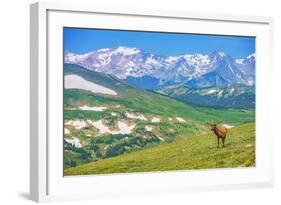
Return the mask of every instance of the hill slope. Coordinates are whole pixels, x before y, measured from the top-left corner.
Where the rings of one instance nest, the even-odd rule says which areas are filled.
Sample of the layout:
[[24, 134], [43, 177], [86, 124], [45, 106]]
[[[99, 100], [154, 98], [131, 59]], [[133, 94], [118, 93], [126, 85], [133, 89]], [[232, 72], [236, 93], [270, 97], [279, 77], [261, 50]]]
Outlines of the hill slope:
[[233, 85], [221, 86], [206, 88], [193, 89], [186, 86], [180, 85], [178, 86], [175, 85], [171, 86], [167, 86], [155, 91], [183, 101], [189, 103], [205, 106], [213, 107], [236, 108], [241, 108], [248, 109], [248, 108], [255, 109], [255, 87], [251, 86], [237, 85]]
[[86, 175], [95, 174], [118, 173], [141, 172], [175, 170], [200, 169], [215, 168], [225, 168], [249, 166], [256, 166], [253, 158], [255, 154], [255, 123], [247, 123], [230, 129], [226, 140], [226, 148], [216, 148], [216, 138], [212, 132], [201, 136], [197, 136], [186, 138], [177, 138], [173, 143], [160, 145], [131, 153], [124, 154], [119, 156], [106, 159], [86, 164], [71, 168], [65, 169], [64, 174], [66, 175]]
[[[76, 76], [73, 81], [84, 79], [82, 84], [88, 84], [95, 83], [91, 86], [103, 86], [105, 90], [112, 90], [108, 93], [116, 93], [116, 95], [110, 95], [102, 93], [93, 93], [88, 90], [78, 89], [64, 89], [64, 123], [65, 127], [64, 144], [65, 148], [64, 157], [64, 167], [66, 168], [92, 162], [157, 145], [163, 143], [169, 143], [180, 137], [189, 137], [199, 135], [209, 131], [209, 127], [206, 123], [212, 120], [221, 121], [229, 125], [238, 125], [247, 122], [253, 122], [255, 117], [255, 110], [227, 109], [221, 109], [197, 106], [185, 103], [170, 97], [137, 88], [121, 80], [109, 75], [93, 71], [88, 70], [80, 66], [75, 65], [65, 64], [64, 68], [66, 83], [69, 76]], [[80, 81], [77, 85], [81, 85]]]
[[76, 74], [90, 81], [94, 82], [112, 89], [119, 94], [116, 96], [105, 96], [91, 93], [81, 90], [69, 89], [65, 90], [64, 96], [65, 100], [65, 107], [73, 107], [85, 104], [85, 103], [97, 105], [112, 104], [119, 104], [120, 106], [119, 111], [130, 110], [137, 112], [165, 116], [172, 116], [181, 117], [187, 120], [195, 121], [205, 127], [207, 121], [216, 120], [222, 120], [226, 123], [233, 124], [239, 124], [246, 122], [253, 121], [255, 117], [255, 110], [225, 109], [213, 108], [196, 106], [176, 100], [166, 96], [136, 88], [126, 83], [111, 76], [87, 70], [82, 67], [75, 65], [66, 64], [64, 68], [66, 74]]

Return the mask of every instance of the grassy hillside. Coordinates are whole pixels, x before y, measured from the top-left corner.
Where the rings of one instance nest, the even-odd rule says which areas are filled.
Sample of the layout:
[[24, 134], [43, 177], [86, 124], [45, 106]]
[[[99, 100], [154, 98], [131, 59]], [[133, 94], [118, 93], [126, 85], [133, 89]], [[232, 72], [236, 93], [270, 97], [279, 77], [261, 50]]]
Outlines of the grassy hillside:
[[[64, 167], [66, 168], [78, 166], [87, 163], [101, 160], [126, 153], [131, 153], [146, 148], [155, 146], [159, 144], [170, 143], [180, 137], [189, 137], [201, 135], [209, 131], [209, 127], [206, 123], [212, 120], [221, 121], [230, 125], [239, 125], [248, 122], [253, 122], [255, 118], [255, 111], [250, 109], [222, 109], [196, 106], [179, 101], [163, 95], [139, 89], [111, 76], [88, 70], [79, 66], [75, 65], [66, 64], [64, 68], [65, 75], [71, 74], [75, 74], [80, 76], [87, 80], [106, 87], [117, 92], [117, 95], [106, 95], [94, 93], [88, 91], [75, 89], [65, 89], [64, 94], [64, 118], [65, 122], [64, 161]], [[128, 134], [114, 134], [102, 132], [93, 123], [101, 122], [103, 126], [114, 132], [118, 131], [118, 123], [122, 123], [128, 126], [135, 126]], [[107, 109], [100, 111], [81, 110], [80, 107], [85, 105], [91, 107], [103, 107]], [[128, 114], [144, 118], [146, 120], [128, 117]], [[75, 127], [75, 123], [84, 125], [80, 128]], [[159, 121], [152, 121], [156, 119]]]
[[178, 138], [173, 142], [159, 145], [151, 148], [147, 148], [143, 150], [137, 151], [106, 159], [86, 164], [71, 168], [65, 169], [64, 174], [67, 175], [84, 175], [95, 174], [118, 173], [141, 172], [175, 170], [200, 169], [213, 168], [226, 168], [235, 167], [256, 166], [253, 158], [255, 153], [255, 123], [247, 123], [230, 129], [227, 136], [225, 148], [216, 148], [216, 136], [210, 132], [204, 135], [185, 138], [184, 137]]

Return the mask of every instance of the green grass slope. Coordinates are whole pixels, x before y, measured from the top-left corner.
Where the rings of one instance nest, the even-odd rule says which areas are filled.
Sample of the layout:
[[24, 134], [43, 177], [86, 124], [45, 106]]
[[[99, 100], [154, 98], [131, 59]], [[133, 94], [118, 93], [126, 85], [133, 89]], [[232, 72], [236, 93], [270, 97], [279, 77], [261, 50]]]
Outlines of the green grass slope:
[[[82, 147], [78, 148], [65, 141], [64, 142], [64, 168], [74, 167], [91, 162], [95, 162], [110, 157], [132, 152], [165, 143], [170, 143], [180, 137], [189, 137], [201, 135], [209, 131], [209, 126], [205, 123], [214, 120], [218, 122], [222, 121], [227, 124], [236, 126], [247, 122], [253, 122], [255, 118], [255, 110], [251, 109], [230, 109], [203, 107], [193, 105], [156, 93], [136, 88], [123, 81], [102, 73], [91, 71], [76, 65], [64, 64], [64, 75], [75, 74], [80, 76], [87, 80], [106, 87], [117, 92], [117, 96], [104, 95], [76, 89], [64, 89], [64, 112], [65, 128], [70, 132], [64, 136], [64, 140], [78, 139]], [[130, 125], [136, 125], [130, 134], [119, 134], [115, 135], [106, 133], [101, 135], [98, 129], [87, 122], [89, 120], [95, 121], [102, 120], [104, 124], [112, 130], [116, 130], [118, 120]], [[82, 105], [93, 106], [99, 106], [106, 107], [106, 110], [99, 112], [78, 109]], [[73, 126], [66, 123], [72, 120], [79, 120], [85, 122], [87, 126], [78, 130]], [[127, 112], [145, 116], [147, 120], [132, 119], [126, 116]], [[152, 117], [156, 117], [161, 120], [156, 123], [152, 122]], [[176, 118], [181, 118], [185, 122], [179, 122]], [[152, 130], [146, 130], [148, 125]]]
[[144, 172], [174, 170], [182, 170], [216, 168], [227, 168], [240, 167], [255, 166], [254, 156], [255, 156], [255, 123], [245, 123], [247, 124], [240, 125], [229, 130], [226, 141], [226, 148], [217, 148], [216, 136], [211, 132], [205, 135], [189, 137], [180, 137], [171, 143], [161, 144], [156, 146], [110, 158], [66, 169], [64, 171], [65, 176], [116, 173]]

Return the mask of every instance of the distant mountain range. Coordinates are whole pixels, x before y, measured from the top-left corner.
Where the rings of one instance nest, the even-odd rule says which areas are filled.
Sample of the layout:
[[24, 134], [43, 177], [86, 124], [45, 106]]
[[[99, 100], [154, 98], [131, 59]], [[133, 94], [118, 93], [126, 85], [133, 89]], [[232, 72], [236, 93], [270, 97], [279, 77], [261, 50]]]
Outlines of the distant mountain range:
[[145, 52], [137, 48], [121, 47], [107, 48], [98, 50], [83, 54], [78, 54], [66, 52], [65, 55], [65, 63], [79, 65], [91, 70], [111, 75], [128, 82], [138, 87], [153, 90], [176, 84], [180, 84], [188, 87], [192, 89], [206, 88], [211, 87], [233, 85], [255, 86], [255, 54], [250, 55], [244, 59], [235, 59], [223, 52], [217, 51], [207, 54], [187, 54], [172, 56], [161, 56]]
[[159, 89], [155, 91], [155, 92], [175, 98], [179, 100], [194, 104], [205, 106], [214, 107], [237, 108], [255, 108], [255, 87], [251, 86], [237, 85], [230, 85], [225, 86], [221, 86], [206, 88], [191, 89], [186, 86], [180, 86], [176, 85], [168, 86]]
[[119, 47], [114, 48], [107, 48], [98, 50], [84, 54], [65, 53], [65, 63], [78, 65], [90, 70], [106, 74], [137, 87], [159, 93], [185, 102], [206, 106], [233, 108], [255, 108], [255, 54], [251, 54], [244, 59], [235, 59], [223, 52], [215, 51], [208, 54], [188, 54], [173, 56], [162, 56], [144, 52], [138, 48]]

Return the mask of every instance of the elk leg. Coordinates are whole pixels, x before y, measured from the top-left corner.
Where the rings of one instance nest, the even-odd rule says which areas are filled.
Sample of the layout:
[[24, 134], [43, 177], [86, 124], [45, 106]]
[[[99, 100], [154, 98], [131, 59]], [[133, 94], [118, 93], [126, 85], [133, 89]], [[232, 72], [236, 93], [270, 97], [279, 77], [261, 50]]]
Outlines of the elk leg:
[[224, 142], [225, 142], [225, 138], [222, 138], [223, 147], [225, 147]]
[[219, 149], [219, 136], [217, 139], [217, 146]]

